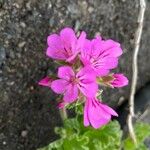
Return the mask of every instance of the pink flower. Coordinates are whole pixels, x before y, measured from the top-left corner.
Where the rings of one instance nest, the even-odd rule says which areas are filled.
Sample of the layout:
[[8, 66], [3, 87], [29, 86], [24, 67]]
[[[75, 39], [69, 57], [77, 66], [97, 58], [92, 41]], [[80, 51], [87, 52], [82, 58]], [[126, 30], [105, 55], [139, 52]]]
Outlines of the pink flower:
[[72, 62], [75, 58], [79, 52], [83, 47], [86, 35], [85, 32], [83, 32], [81, 33], [79, 38], [77, 38], [74, 32], [71, 28], [65, 28], [60, 31], [60, 35], [56, 34], [51, 34], [53, 35], [48, 36], [47, 40], [48, 46], [46, 53], [47, 55], [48, 56], [54, 59], [60, 60], [64, 60], [68, 62]]
[[95, 96], [96, 92], [97, 92], [98, 86], [96, 82], [96, 79], [95, 72], [93, 72], [93, 70], [87, 67], [83, 68], [77, 73], [76, 74], [70, 66], [61, 66], [63, 67], [59, 67], [58, 72], [58, 77], [61, 79], [56, 80], [51, 83], [51, 87], [54, 92], [58, 94], [64, 94], [63, 100], [66, 102], [70, 103], [77, 99], [78, 97], [79, 90], [86, 96], [91, 97]]
[[114, 80], [113, 80], [109, 83], [114, 87], [122, 87], [128, 85], [128, 79], [122, 74], [113, 74]]
[[84, 124], [85, 126], [89, 126], [90, 124], [95, 128], [99, 128], [104, 125], [106, 125], [110, 120], [112, 115], [113, 116], [118, 116], [118, 115], [113, 109], [106, 105], [101, 103], [100, 101], [94, 98], [87, 98], [85, 103], [84, 112]]
[[57, 107], [60, 109], [64, 108], [67, 104], [68, 103], [63, 102], [59, 102], [61, 103], [58, 103]]
[[47, 77], [44, 78], [38, 82], [38, 84], [44, 86], [51, 87], [51, 83], [53, 80], [53, 79], [47, 76]]
[[103, 76], [108, 74], [110, 69], [117, 67], [118, 63], [118, 57], [122, 54], [122, 50], [119, 43], [116, 42], [112, 40], [107, 40], [105, 41], [100, 38], [102, 37], [97, 36], [96, 38], [90, 41], [91, 40], [86, 40], [83, 49], [81, 49], [81, 54], [80, 58], [82, 62], [85, 66], [88, 65], [92, 65], [90, 66], [94, 69], [98, 76]]

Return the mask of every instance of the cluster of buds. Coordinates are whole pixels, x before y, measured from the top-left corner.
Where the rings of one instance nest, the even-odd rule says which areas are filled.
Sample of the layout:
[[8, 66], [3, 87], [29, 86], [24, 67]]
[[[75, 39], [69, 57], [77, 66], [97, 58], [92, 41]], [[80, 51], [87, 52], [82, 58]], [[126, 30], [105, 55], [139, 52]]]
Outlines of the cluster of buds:
[[69, 28], [65, 28], [60, 31], [60, 34], [52, 34], [48, 36], [47, 41], [48, 47], [46, 51], [46, 55], [51, 58], [59, 62], [64, 65], [59, 66], [57, 75], [48, 76], [42, 79], [38, 84], [49, 87], [57, 94], [61, 95], [61, 101], [59, 105], [61, 109], [69, 104], [77, 103], [75, 102], [82, 101], [84, 104], [84, 125], [87, 126], [91, 125], [92, 127], [97, 128], [101, 127], [109, 122], [112, 116], [118, 116], [114, 110], [108, 106], [102, 103], [101, 99], [98, 99], [97, 95], [100, 86], [105, 85], [112, 88], [117, 87], [122, 87], [128, 85], [128, 79], [122, 74], [116, 74], [110, 73], [110, 70], [116, 68], [118, 64], [118, 60], [120, 55], [122, 54], [122, 50], [119, 43], [112, 40], [111, 39], [107, 40], [103, 40], [100, 36], [96, 36], [95, 38], [90, 40], [86, 38], [86, 34], [83, 30], [80, 35], [77, 37], [73, 29]]

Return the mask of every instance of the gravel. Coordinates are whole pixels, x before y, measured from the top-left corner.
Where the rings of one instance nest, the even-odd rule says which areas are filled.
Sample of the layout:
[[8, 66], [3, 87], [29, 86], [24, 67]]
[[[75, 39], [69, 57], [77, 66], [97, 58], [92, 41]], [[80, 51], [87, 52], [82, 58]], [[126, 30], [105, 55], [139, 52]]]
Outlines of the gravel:
[[[79, 0], [75, 1], [69, 0], [42, 0], [0, 0], [0, 115], [0, 150], [32, 150], [45, 145], [57, 138], [55, 135], [53, 130], [55, 126], [59, 126], [62, 124], [56, 104], [55, 100], [56, 96], [47, 88], [43, 88], [37, 85], [37, 82], [49, 72], [55, 72], [56, 68], [52, 60], [45, 56], [46, 42], [46, 37], [51, 33], [59, 31], [63, 27], [68, 26], [72, 27], [79, 31], [84, 30], [88, 32], [89, 38], [99, 33], [106, 39], [111, 38], [122, 43], [124, 53], [119, 62], [119, 68], [114, 72], [122, 72], [128, 76], [129, 80], [131, 80], [131, 63], [134, 44], [134, 35], [137, 25], [137, 18], [139, 6], [136, 0], [131, 1], [123, 0], [97, 0], [91, 1]], [[150, 56], [149, 49], [150, 45], [149, 41], [150, 37], [150, 22], [149, 18], [150, 10], [150, 3], [148, 0], [144, 28], [139, 56], [139, 67], [138, 90], [150, 81]], [[108, 90], [103, 97], [104, 101], [114, 107], [117, 107], [119, 100], [127, 99], [129, 94], [129, 86], [121, 89]]]

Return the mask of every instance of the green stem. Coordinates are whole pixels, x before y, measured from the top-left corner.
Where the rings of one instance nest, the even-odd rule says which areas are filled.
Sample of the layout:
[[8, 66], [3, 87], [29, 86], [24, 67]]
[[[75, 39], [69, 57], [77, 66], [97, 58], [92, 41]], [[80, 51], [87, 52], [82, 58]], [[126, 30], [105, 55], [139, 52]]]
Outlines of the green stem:
[[62, 121], [66, 120], [67, 118], [67, 112], [65, 107], [61, 109], [60, 110], [60, 114]]

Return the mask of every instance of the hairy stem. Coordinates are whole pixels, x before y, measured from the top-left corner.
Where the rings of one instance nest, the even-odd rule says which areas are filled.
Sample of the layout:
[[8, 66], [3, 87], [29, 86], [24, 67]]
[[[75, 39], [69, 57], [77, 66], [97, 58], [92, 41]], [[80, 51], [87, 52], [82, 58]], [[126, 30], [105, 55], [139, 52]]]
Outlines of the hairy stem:
[[67, 112], [65, 107], [61, 109], [60, 110], [60, 114], [62, 121], [66, 120], [67, 118]]

